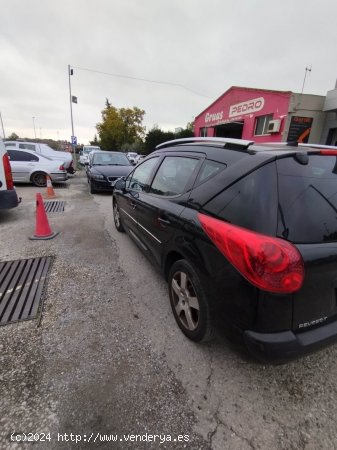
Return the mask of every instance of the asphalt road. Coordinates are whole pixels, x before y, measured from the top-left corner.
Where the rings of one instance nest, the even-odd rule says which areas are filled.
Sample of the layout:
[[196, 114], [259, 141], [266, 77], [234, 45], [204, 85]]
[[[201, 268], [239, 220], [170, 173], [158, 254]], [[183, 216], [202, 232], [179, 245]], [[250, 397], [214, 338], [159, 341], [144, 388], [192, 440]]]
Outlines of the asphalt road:
[[[55, 257], [47, 287], [41, 325], [34, 320], [0, 327], [0, 449], [28, 448], [32, 445], [11, 442], [10, 433], [45, 433], [48, 439], [37, 444], [40, 449], [96, 448], [137, 449], [179, 448], [198, 449], [337, 449], [336, 412], [337, 345], [283, 366], [266, 366], [255, 362], [218, 335], [212, 343], [200, 345], [188, 341], [178, 329], [171, 313], [165, 281], [128, 236], [117, 232], [112, 221], [111, 196], [107, 194], [89, 195], [85, 177], [78, 173], [69, 183], [71, 188], [55, 190], [59, 200], [66, 200], [66, 211], [61, 214], [49, 214], [49, 223], [54, 231], [61, 231], [60, 235], [49, 241], [31, 241], [27, 238], [34, 233], [35, 194], [38, 190], [30, 186], [19, 187], [18, 191], [24, 202], [14, 210], [0, 213], [1, 246], [0, 261], [48, 255]], [[114, 435], [119, 439], [113, 443], [102, 441], [104, 435]], [[129, 435], [141, 435], [136, 440]]]

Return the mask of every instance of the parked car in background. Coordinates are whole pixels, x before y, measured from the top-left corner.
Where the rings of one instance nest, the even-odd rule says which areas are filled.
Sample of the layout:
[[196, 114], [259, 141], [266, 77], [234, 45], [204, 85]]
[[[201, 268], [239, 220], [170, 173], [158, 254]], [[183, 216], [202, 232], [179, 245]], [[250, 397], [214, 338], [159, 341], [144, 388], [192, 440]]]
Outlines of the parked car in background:
[[88, 168], [90, 165], [92, 161], [93, 155], [98, 152], [100, 152], [103, 150], [92, 150], [88, 155], [87, 161], [86, 161], [84, 165], [85, 165], [86, 172], [88, 172]]
[[82, 150], [80, 151], [80, 155], [79, 160], [80, 164], [84, 165], [88, 162], [88, 158], [90, 153], [95, 150], [95, 151], [100, 150], [100, 147], [98, 146], [83, 146]]
[[0, 139], [0, 209], [9, 209], [18, 206], [19, 200], [16, 191], [14, 187], [13, 178], [10, 164], [8, 154], [1, 138]]
[[259, 359], [281, 362], [297, 357], [337, 341], [337, 150], [282, 144], [256, 144], [250, 141], [221, 138], [189, 138], [163, 143], [126, 177], [116, 182], [113, 197], [114, 222], [118, 231], [126, 230], [148, 257], [160, 267], [168, 282], [170, 302], [176, 322], [186, 336], [195, 341], [204, 341], [212, 336], [214, 324], [222, 327], [231, 339], [241, 342]]
[[90, 156], [87, 170], [87, 174], [90, 192], [95, 193], [99, 191], [112, 191], [116, 180], [121, 177], [128, 175], [132, 168], [132, 166], [125, 154], [119, 152], [101, 151], [94, 151]]
[[146, 158], [147, 155], [144, 155], [138, 154], [135, 160], [137, 165], [138, 164], [142, 161], [142, 160]]
[[13, 181], [16, 183], [33, 183], [35, 186], [42, 187], [46, 186], [46, 176], [49, 175], [52, 181], [67, 181], [68, 175], [63, 164], [51, 158], [38, 154], [34, 151], [20, 150], [9, 148], [7, 150], [12, 171], [13, 177]]
[[129, 160], [131, 163], [131, 164], [135, 165], [136, 164], [137, 156], [138, 158], [138, 153], [134, 152], [127, 152], [126, 155]]
[[54, 160], [62, 162], [65, 168], [68, 173], [73, 174], [74, 172], [73, 161], [72, 154], [68, 152], [58, 151], [54, 150], [46, 144], [40, 143], [29, 142], [15, 141], [6, 141], [5, 143], [6, 149], [11, 148], [19, 150], [27, 150], [35, 152], [39, 155], [45, 156]]

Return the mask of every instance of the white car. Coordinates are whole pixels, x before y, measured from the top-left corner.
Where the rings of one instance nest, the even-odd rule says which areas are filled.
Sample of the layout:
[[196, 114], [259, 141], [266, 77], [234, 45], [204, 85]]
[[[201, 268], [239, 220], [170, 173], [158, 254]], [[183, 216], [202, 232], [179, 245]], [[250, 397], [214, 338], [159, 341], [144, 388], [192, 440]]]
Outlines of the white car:
[[138, 154], [138, 155], [135, 161], [136, 161], [136, 164], [139, 164], [142, 160], [146, 158], [147, 155], [142, 155]]
[[35, 186], [42, 187], [46, 186], [46, 176], [49, 175], [52, 181], [65, 181], [68, 177], [64, 164], [45, 156], [37, 154], [33, 151], [25, 150], [20, 150], [11, 148], [7, 148], [10, 164], [12, 171], [13, 181], [16, 183], [33, 183]]
[[131, 163], [134, 165], [138, 162], [137, 161], [138, 153], [134, 152], [128, 152], [126, 155]]
[[80, 164], [85, 165], [89, 160], [89, 154], [93, 151], [101, 150], [99, 146], [83, 146], [83, 148], [80, 153], [80, 157], [79, 160]]
[[18, 150], [28, 150], [55, 160], [63, 162], [64, 166], [68, 173], [74, 173], [72, 153], [68, 152], [58, 151], [54, 150], [46, 144], [40, 143], [29, 142], [15, 141], [5, 141], [5, 148], [14, 148]]

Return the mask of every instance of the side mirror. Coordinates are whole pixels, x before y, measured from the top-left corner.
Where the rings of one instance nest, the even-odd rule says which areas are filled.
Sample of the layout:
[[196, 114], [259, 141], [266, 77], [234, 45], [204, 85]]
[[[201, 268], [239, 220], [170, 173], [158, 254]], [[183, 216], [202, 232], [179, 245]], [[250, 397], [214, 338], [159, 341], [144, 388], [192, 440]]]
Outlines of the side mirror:
[[117, 190], [124, 192], [126, 187], [126, 183], [124, 179], [122, 178], [121, 178], [117, 180], [114, 185], [114, 189]]

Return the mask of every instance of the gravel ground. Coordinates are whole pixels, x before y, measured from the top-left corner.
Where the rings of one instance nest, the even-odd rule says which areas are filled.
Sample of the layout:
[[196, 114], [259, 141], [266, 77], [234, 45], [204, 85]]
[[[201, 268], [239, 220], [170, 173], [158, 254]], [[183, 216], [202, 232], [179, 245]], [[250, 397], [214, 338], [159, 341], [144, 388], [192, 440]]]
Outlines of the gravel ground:
[[[0, 219], [2, 240], [1, 261], [46, 255], [56, 255], [47, 289], [41, 326], [37, 328], [37, 320], [0, 327], [1, 375], [0, 409], [1, 413], [1, 448], [16, 448], [23, 447], [9, 441], [8, 436], [11, 432], [51, 432], [52, 441], [39, 445], [43, 448], [112, 448], [111, 443], [57, 442], [57, 433], [80, 434], [83, 438], [91, 433], [114, 434], [163, 434], [173, 436], [189, 434], [191, 441], [188, 448], [207, 448], [207, 443], [193, 429], [196, 419], [189, 405], [185, 389], [169, 368], [163, 355], [153, 352], [138, 316], [133, 310], [132, 297], [126, 275], [119, 266], [116, 246], [104, 229], [104, 220], [97, 212], [97, 206], [87, 192], [84, 180], [77, 177], [71, 181], [71, 190], [56, 190], [59, 198], [67, 201], [65, 214], [49, 215], [49, 222], [54, 232], [61, 229], [61, 234], [51, 241], [28, 241], [34, 230], [34, 188], [29, 187], [18, 189], [24, 200], [17, 210], [4, 213]], [[117, 442], [113, 448], [158, 448], [158, 444]], [[160, 448], [174, 448], [169, 444], [162, 443]], [[174, 445], [183, 449], [184, 444]]]
[[[24, 202], [15, 210], [0, 213], [1, 244], [0, 261], [48, 255], [55, 255], [48, 283], [41, 325], [34, 320], [0, 327], [0, 406], [1, 416], [0, 449], [30, 447], [9, 441], [10, 432], [51, 432], [51, 442], [41, 443], [37, 446], [44, 449], [93, 448], [127, 448], [252, 449], [337, 449], [336, 404], [337, 346], [283, 366], [266, 366], [254, 362], [219, 335], [213, 343], [198, 345], [188, 341], [178, 329], [171, 314], [165, 281], [142, 255], [128, 236], [115, 232], [111, 215], [111, 195], [89, 195], [85, 179], [79, 174], [70, 181], [70, 189], [55, 190], [59, 199], [67, 201], [65, 214], [49, 214], [51, 228], [62, 233], [51, 241], [28, 241], [34, 230], [35, 187], [21, 187], [18, 191]], [[86, 442], [91, 434], [142, 434], [189, 435], [189, 442], [178, 443], [114, 442]], [[58, 433], [79, 434], [83, 441], [76, 443], [57, 440]]]

